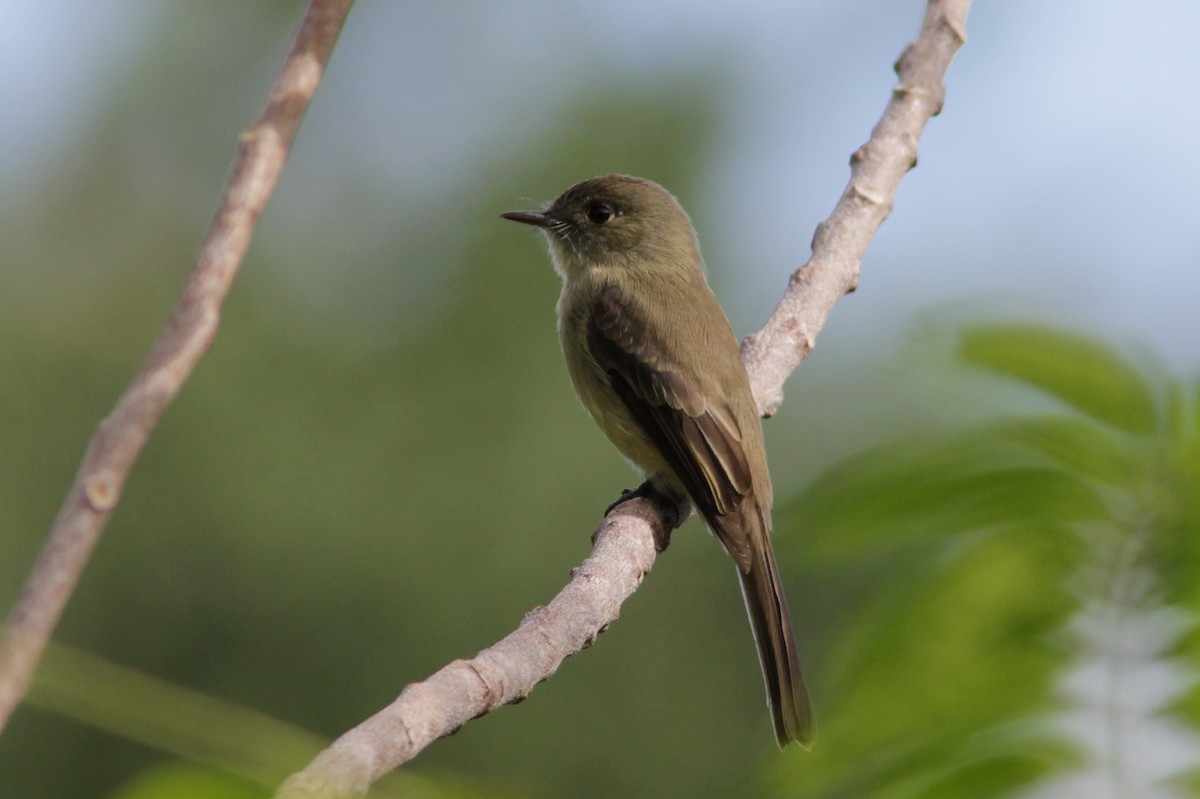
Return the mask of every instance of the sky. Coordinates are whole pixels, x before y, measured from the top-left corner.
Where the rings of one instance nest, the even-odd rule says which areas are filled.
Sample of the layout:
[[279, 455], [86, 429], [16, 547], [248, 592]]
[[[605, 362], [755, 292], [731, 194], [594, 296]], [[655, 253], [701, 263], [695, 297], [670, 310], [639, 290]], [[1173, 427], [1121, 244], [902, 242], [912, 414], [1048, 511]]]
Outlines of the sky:
[[[919, 167], [901, 183], [894, 211], [867, 252], [859, 292], [839, 305], [821, 341], [822, 350], [851, 359], [903, 336], [917, 318], [969, 309], [1058, 321], [1145, 348], [1187, 374], [1196, 371], [1199, 238], [1192, 227], [1200, 158], [1191, 140], [1200, 120], [1194, 82], [1200, 71], [1200, 5], [1191, 0], [1133, 4], [1111, 0], [1064, 0], [1054, 3], [978, 3], [968, 19], [968, 41], [950, 68], [946, 107], [921, 140]], [[918, 30], [921, 2], [678, 2], [401, 4], [359, 1], [289, 169], [317, 181], [346, 171], [443, 201], [469, 189], [487, 152], [521, 152], [523, 133], [581, 85], [696, 66], [718, 69], [729, 104], [699, 193], [681, 198], [696, 218], [714, 279], [739, 332], [748, 333], [769, 313], [790, 271], [805, 260], [813, 228], [828, 214], [848, 177], [847, 158], [865, 139], [887, 100], [893, 61]], [[131, 66], [147, 33], [181, 18], [160, 0], [22, 3], [5, 0], [0, 31], [0, 71], [22, 78], [0, 84], [0, 180], [9, 201], [46, 175]], [[303, 199], [279, 198], [283, 212], [306, 213]], [[264, 59], [274, 63], [287, 42], [268, 42]], [[545, 200], [584, 174], [547, 188]], [[221, 24], [215, 13], [194, 24]]]

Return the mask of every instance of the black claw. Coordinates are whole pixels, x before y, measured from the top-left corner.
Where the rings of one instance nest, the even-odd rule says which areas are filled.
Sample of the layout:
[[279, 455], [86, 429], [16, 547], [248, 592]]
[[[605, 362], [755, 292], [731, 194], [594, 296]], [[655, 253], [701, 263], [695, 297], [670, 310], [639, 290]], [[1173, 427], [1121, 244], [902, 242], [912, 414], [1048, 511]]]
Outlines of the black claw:
[[637, 498], [645, 498], [655, 503], [663, 514], [663, 529], [655, 532], [656, 550], [661, 553], [669, 546], [671, 532], [681, 524], [689, 515], [691, 508], [689, 500], [664, 493], [652, 485], [649, 480], [634, 489], [624, 489], [618, 500], [609, 505], [605, 512], [606, 517], [617, 507], [627, 501]]
[[642, 497], [654, 500], [661, 500], [662, 495], [654, 489], [649, 481], [645, 481], [639, 487], [632, 489], [626, 488], [622, 490], [619, 498], [607, 507], [604, 515], [607, 517], [616, 507], [625, 502], [637, 498]]

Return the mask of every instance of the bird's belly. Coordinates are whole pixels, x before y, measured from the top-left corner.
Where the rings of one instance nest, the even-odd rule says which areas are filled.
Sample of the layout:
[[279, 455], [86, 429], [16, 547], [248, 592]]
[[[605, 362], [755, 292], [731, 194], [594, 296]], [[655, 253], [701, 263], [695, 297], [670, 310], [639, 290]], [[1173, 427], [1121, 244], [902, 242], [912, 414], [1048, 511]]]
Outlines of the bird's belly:
[[565, 284], [558, 308], [560, 342], [566, 361], [570, 378], [581, 403], [600, 429], [631, 464], [650, 478], [669, 474], [670, 470], [657, 448], [630, 413], [609, 382], [610, 378], [587, 350], [585, 339], [586, 314], [579, 298], [589, 296], [588, 292], [574, 293], [569, 284]]
[[[627, 409], [622, 401], [596, 373], [576, 376], [576, 372], [589, 368], [584, 365], [570, 368], [572, 380], [582, 404], [600, 429], [627, 460], [648, 477], [653, 477], [664, 473], [668, 468], [659, 451]], [[592, 367], [598, 372], [598, 367]]]

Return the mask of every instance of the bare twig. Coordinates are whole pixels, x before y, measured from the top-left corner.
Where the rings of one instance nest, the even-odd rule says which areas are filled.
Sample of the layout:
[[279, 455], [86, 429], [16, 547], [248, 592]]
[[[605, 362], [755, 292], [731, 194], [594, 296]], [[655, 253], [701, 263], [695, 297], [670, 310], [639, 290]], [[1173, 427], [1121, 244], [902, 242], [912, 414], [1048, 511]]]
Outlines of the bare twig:
[[748, 369], [754, 394], [764, 417], [773, 415], [783, 401], [783, 382], [810, 351], [835, 302], [857, 286], [862, 256], [873, 234], [891, 211], [895, 191], [903, 175], [917, 163], [917, 143], [927, 121], [941, 110], [944, 98], [943, 78], [957, 49], [965, 42], [965, 22], [970, 0], [929, 0], [918, 39], [906, 48], [895, 65], [899, 79], [882, 117], [872, 131], [870, 139], [851, 156], [852, 177], [830, 216], [816, 228], [810, 261], [792, 274], [787, 290], [763, 329], [745, 338], [741, 353]]
[[[593, 553], [549, 606], [530, 613], [517, 631], [472, 659], [451, 663], [425, 681], [407, 686], [394, 703], [343, 735], [308, 766], [283, 784], [276, 799], [361, 796], [382, 775], [409, 760], [431, 741], [457, 730], [471, 719], [526, 696], [538, 682], [552, 674], [564, 658], [586, 646], [617, 617], [620, 606], [655, 562], [655, 538], [666, 539], [668, 512], [641, 498], [619, 505], [596, 532]], [[771, 415], [782, 402], [782, 384], [808, 352], [836, 301], [856, 285], [862, 255], [870, 239], [888, 213], [900, 179], [916, 162], [916, 143], [928, 119], [940, 110], [943, 96], [942, 79], [956, 50], [963, 43], [969, 0], [929, 0], [919, 39], [907, 48], [895, 66], [900, 80], [884, 113], [868, 141], [852, 155], [852, 178], [830, 217], [816, 229], [811, 261], [792, 275], [788, 289], [763, 330], [746, 338], [742, 350], [761, 413]]]
[[213, 340], [219, 323], [220, 309], [249, 246], [255, 224], [276, 185], [303, 114], [315, 92], [353, 0], [312, 0], [290, 51], [272, 87], [262, 117], [243, 133], [226, 189], [181, 296], [137, 376], [90, 439], [78, 473], [9, 619], [0, 646], [0, 730], [26, 693], [38, 661], [102, 531], [107, 518], [116, 505], [127, 477], [155, 425]]

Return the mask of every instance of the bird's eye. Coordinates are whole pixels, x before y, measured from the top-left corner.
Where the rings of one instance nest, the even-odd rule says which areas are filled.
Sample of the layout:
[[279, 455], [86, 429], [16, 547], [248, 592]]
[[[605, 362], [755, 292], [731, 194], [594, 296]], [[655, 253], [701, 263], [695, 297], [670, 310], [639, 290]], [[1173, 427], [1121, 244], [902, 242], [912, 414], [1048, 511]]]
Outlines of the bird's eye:
[[615, 214], [612, 207], [603, 203], [591, 203], [586, 210], [586, 215], [591, 222], [598, 225], [602, 225], [609, 221]]

